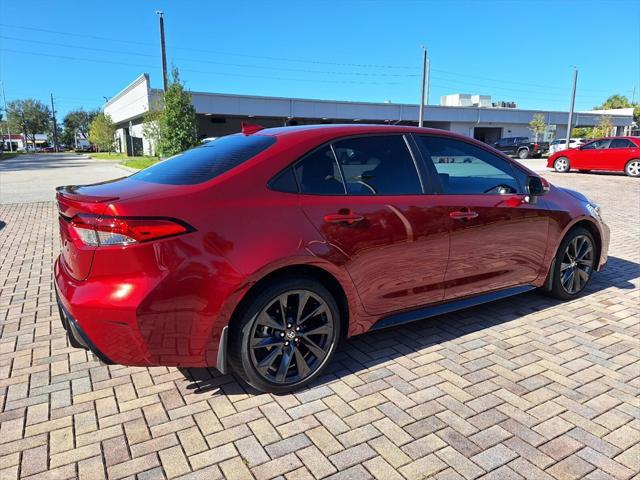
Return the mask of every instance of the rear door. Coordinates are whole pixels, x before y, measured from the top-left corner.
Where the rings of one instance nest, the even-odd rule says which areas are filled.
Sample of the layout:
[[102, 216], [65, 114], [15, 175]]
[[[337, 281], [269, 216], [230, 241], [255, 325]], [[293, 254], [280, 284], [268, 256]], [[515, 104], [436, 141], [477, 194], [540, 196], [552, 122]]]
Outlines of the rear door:
[[431, 196], [422, 193], [430, 187], [424, 185], [418, 173], [419, 165], [409, 148], [409, 139], [402, 135], [372, 135], [341, 139], [321, 147], [299, 161], [294, 167], [301, 194], [301, 205], [307, 216], [328, 243], [339, 254], [335, 261], [343, 263], [350, 275], [367, 312], [374, 314], [383, 314], [443, 300], [443, 283], [449, 249], [449, 234], [443, 210]]
[[625, 138], [613, 138], [611, 141], [607, 150], [606, 161], [602, 168], [606, 168], [608, 170], [623, 171], [628, 161], [638, 155], [638, 147], [631, 141]]
[[[547, 246], [548, 219], [546, 211], [539, 206], [526, 203], [523, 185], [527, 175], [507, 161], [480, 147], [462, 140], [444, 137], [420, 135], [415, 137], [426, 160], [433, 168], [433, 173], [439, 180], [441, 195], [437, 195], [439, 204], [443, 206], [448, 223], [451, 237], [449, 261], [445, 277], [445, 299], [451, 299], [514, 286], [529, 284], [540, 275]], [[441, 157], [454, 158], [454, 162], [440, 163]]]

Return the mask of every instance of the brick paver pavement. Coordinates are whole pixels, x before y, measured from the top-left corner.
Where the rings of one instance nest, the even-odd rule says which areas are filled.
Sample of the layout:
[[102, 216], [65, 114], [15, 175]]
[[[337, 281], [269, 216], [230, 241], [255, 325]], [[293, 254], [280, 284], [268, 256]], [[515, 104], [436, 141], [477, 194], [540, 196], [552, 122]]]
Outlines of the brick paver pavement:
[[350, 340], [337, 354], [327, 375], [312, 388], [293, 395], [268, 395], [245, 391], [231, 376], [201, 369], [106, 367], [85, 351], [69, 348], [55, 308], [51, 266], [58, 248], [54, 204], [40, 203], [1, 206], [0, 241], [0, 478], [150, 479], [155, 478], [277, 478], [407, 478], [472, 479], [476, 478], [585, 479], [631, 478], [640, 471], [639, 375], [640, 181], [615, 175], [548, 174], [558, 184], [582, 190], [601, 203], [612, 233], [609, 267], [592, 284], [586, 296], [565, 304], [535, 293]]

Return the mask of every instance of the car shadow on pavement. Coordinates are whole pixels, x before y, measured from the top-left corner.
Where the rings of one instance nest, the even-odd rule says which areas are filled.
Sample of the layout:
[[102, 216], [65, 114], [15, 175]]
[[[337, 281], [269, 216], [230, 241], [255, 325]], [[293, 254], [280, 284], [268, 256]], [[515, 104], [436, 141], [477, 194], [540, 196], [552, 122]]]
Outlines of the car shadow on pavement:
[[[336, 354], [323, 375], [310, 384], [308, 389], [329, 384], [349, 375], [358, 374], [360, 379], [370, 382], [392, 375], [391, 371], [383, 367], [370, 372], [362, 372], [398, 358], [472, 333], [515, 320], [527, 315], [537, 313], [564, 303], [537, 291], [533, 291], [516, 296], [447, 314], [420, 320], [409, 324], [363, 334], [344, 341], [337, 350]], [[186, 388], [200, 394], [245, 394], [256, 395], [263, 394], [238, 381], [232, 374], [223, 375], [214, 368], [186, 368], [180, 370], [188, 383]], [[637, 288], [631, 280], [640, 278], [640, 264], [616, 257], [609, 257], [607, 268], [602, 272], [596, 274], [584, 293], [585, 297], [608, 288], [627, 289]], [[496, 347], [500, 348], [500, 340], [495, 338]]]
[[0, 230], [1, 230], [6, 226], [6, 222], [0, 220]]

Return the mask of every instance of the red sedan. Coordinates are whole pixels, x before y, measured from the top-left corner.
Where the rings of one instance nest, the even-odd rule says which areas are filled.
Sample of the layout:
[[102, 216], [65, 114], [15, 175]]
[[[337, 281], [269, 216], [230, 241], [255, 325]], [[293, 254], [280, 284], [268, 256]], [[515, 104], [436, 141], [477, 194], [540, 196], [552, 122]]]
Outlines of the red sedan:
[[57, 194], [62, 251], [55, 264], [55, 283], [61, 318], [73, 346], [91, 350], [104, 362], [128, 365], [213, 366], [225, 374], [230, 368], [247, 383], [262, 391], [289, 391], [316, 379], [331, 358], [341, 338], [417, 320], [540, 288], [562, 299], [575, 298], [606, 263], [609, 235], [598, 206], [577, 192], [556, 187], [488, 145], [449, 132], [401, 126], [335, 125], [262, 129], [248, 126], [243, 133], [220, 138], [171, 158], [126, 178], [93, 185], [59, 187]]
[[640, 177], [640, 137], [608, 137], [589, 142], [577, 148], [557, 152], [549, 157], [547, 164], [547, 168], [554, 168], [557, 172], [564, 173], [574, 169], [582, 171], [598, 170], [623, 172], [632, 177]]

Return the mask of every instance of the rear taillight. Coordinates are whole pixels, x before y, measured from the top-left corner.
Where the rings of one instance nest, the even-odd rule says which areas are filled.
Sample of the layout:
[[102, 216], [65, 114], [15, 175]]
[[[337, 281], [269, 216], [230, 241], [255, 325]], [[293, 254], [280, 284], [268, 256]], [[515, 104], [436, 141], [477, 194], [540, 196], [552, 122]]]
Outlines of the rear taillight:
[[78, 214], [71, 219], [71, 228], [76, 232], [79, 239], [85, 244], [91, 246], [119, 246], [150, 241], [174, 236], [189, 232], [194, 229], [183, 223], [172, 219], [160, 218], [144, 218], [122, 217], [99, 216]]

